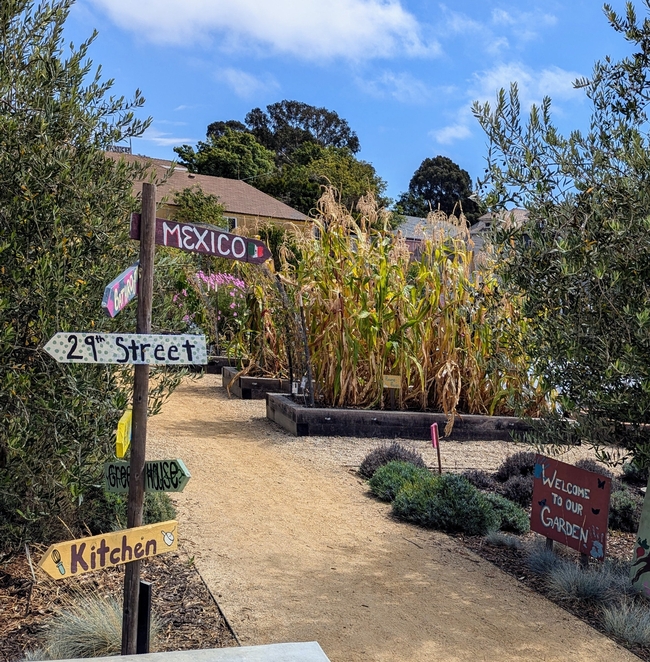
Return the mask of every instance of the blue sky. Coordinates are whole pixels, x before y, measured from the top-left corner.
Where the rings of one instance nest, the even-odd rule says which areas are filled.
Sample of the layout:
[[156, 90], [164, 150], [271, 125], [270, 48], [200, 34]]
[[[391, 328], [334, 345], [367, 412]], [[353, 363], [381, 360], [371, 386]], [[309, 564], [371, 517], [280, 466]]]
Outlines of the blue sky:
[[[96, 28], [100, 33], [90, 53], [94, 63], [101, 64], [105, 78], [115, 78], [114, 93], [131, 97], [138, 87], [148, 100], [141, 115], [154, 117], [152, 125], [143, 138], [133, 141], [133, 152], [161, 158], [174, 158], [173, 146], [205, 139], [206, 126], [214, 120], [243, 119], [248, 110], [288, 98], [335, 110], [357, 132], [361, 145], [359, 157], [372, 163], [388, 184], [388, 194], [395, 198], [407, 188], [410, 178], [424, 158], [444, 154], [469, 172], [474, 181], [485, 169], [486, 138], [469, 111], [474, 99], [494, 101], [498, 89], [518, 81], [523, 108], [551, 95], [556, 123], [564, 130], [586, 127], [590, 110], [583, 93], [572, 88], [575, 77], [590, 74], [594, 61], [609, 55], [618, 58], [629, 52], [624, 40], [609, 27], [599, 2], [593, 0], [506, 2], [403, 0], [130, 0], [77, 0], [65, 30], [68, 39], [78, 43]], [[623, 0], [613, 0], [614, 9], [624, 11]]]

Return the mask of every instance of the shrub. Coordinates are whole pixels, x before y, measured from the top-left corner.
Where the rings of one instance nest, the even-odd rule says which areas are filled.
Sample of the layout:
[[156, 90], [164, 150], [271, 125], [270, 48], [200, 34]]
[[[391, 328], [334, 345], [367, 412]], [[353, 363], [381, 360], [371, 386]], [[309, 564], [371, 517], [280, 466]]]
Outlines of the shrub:
[[408, 462], [396, 461], [392, 461], [385, 465], [380, 467], [373, 475], [369, 482], [370, 489], [375, 496], [382, 500], [390, 502], [394, 500], [397, 494], [406, 482], [419, 480], [417, 478], [431, 476], [430, 472], [426, 469], [414, 465]]
[[484, 496], [492, 506], [499, 521], [498, 528], [504, 531], [508, 531], [519, 534], [527, 533], [530, 529], [530, 523], [528, 514], [515, 503], [500, 495], [489, 493]]
[[623, 476], [624, 481], [634, 485], [640, 485], [645, 486], [648, 481], [648, 468], [640, 468], [634, 463], [626, 463], [622, 464]]
[[524, 508], [530, 507], [532, 501], [533, 485], [533, 474], [524, 476], [513, 476], [499, 486], [499, 493], [506, 498]]
[[423, 526], [429, 526], [432, 518], [431, 511], [432, 505], [438, 490], [439, 476], [431, 475], [427, 478], [419, 477], [415, 480], [405, 483], [392, 502], [393, 513], [399, 518]]
[[485, 471], [473, 469], [470, 469], [463, 472], [461, 475], [478, 489], [488, 491], [496, 491], [498, 485], [495, 479]]
[[614, 479], [614, 474], [606, 468], [600, 463], [590, 458], [584, 458], [575, 462], [575, 466], [582, 469], [603, 475], [612, 479]]
[[514, 476], [525, 476], [533, 474], [535, 460], [536, 454], [532, 452], [527, 452], [521, 451], [507, 457], [497, 470], [494, 477], [500, 482], [504, 482]]
[[604, 628], [607, 633], [633, 645], [650, 646], [650, 611], [645, 603], [629, 600], [604, 608], [602, 614], [602, 620]]
[[561, 560], [555, 552], [546, 548], [544, 544], [534, 544], [528, 553], [527, 562], [528, 568], [535, 574], [541, 576], [546, 576], [556, 567], [561, 563]]
[[370, 479], [378, 468], [392, 461], [399, 461], [408, 462], [418, 467], [427, 468], [421, 455], [413, 449], [409, 449], [396, 442], [389, 445], [383, 445], [371, 451], [363, 460], [359, 468], [359, 474], [366, 479]]
[[489, 530], [498, 527], [499, 521], [490, 503], [482, 493], [460, 475], [445, 474], [430, 481], [422, 481], [407, 483], [397, 496], [393, 503], [393, 510], [395, 514], [428, 527], [448, 532], [461, 532], [470, 535], [483, 535]]
[[615, 577], [607, 568], [595, 569], [584, 569], [570, 561], [562, 561], [549, 571], [546, 577], [547, 588], [553, 598], [561, 600], [575, 600], [597, 602], [606, 602], [615, 596]]
[[623, 489], [612, 493], [610, 501], [609, 520], [609, 528], [619, 530], [625, 532], [636, 532], [639, 522], [643, 501], [643, 499], [627, 489]]
[[518, 550], [523, 548], [521, 541], [516, 536], [505, 534], [500, 531], [492, 530], [485, 536], [485, 541], [494, 546], [501, 547], [505, 547]]

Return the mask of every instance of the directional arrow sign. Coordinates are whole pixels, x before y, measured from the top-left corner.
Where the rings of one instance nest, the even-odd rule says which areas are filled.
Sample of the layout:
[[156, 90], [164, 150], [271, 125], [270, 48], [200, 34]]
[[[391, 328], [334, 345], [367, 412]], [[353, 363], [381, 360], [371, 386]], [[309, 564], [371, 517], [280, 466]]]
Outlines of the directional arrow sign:
[[201, 335], [125, 334], [102, 334], [67, 332], [59, 332], [52, 337], [45, 346], [45, 350], [59, 362], [71, 363], [150, 364], [207, 364], [205, 336]]
[[128, 268], [106, 286], [102, 302], [102, 307], [107, 315], [112, 318], [116, 316], [137, 295], [138, 287], [138, 262]]
[[38, 566], [55, 580], [76, 576], [89, 572], [177, 550], [177, 521], [171, 520], [165, 522], [108, 533], [71, 541], [66, 541], [49, 546]]
[[[187, 251], [202, 253], [235, 260], [258, 264], [266, 262], [272, 255], [266, 245], [261, 241], [226, 232], [216, 227], [177, 222], [164, 219], [156, 218], [155, 244], [173, 247]], [[131, 239], [140, 240], [140, 214], [132, 214], [131, 218], [130, 235]]]
[[[145, 461], [145, 492], [182, 492], [191, 476], [181, 459], [168, 460]], [[130, 467], [129, 462], [112, 461], [104, 464], [104, 484], [106, 491], [114, 493], [127, 493], [129, 489]]]

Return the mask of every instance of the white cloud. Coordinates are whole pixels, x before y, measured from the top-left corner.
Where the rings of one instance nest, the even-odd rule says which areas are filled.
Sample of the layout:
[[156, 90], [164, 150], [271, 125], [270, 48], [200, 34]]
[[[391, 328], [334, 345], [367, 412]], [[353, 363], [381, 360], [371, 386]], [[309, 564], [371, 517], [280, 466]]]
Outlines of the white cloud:
[[434, 130], [429, 133], [437, 143], [444, 144], [450, 144], [453, 142], [471, 137], [471, 132], [466, 122], [461, 122], [443, 128], [438, 130]]
[[555, 66], [537, 71], [521, 63], [512, 62], [499, 65], [491, 69], [473, 74], [473, 83], [470, 87], [468, 93], [472, 100], [487, 101], [493, 102], [496, 98], [498, 90], [502, 88], [509, 90], [511, 82], [516, 82], [519, 89], [519, 97], [522, 108], [527, 109], [534, 103], [539, 104], [546, 95], [555, 100], [577, 99], [581, 97], [581, 93], [573, 88], [573, 81], [581, 75], [577, 72], [565, 70]]
[[237, 96], [245, 99], [254, 97], [257, 93], [280, 88], [276, 80], [269, 76], [264, 80], [246, 72], [235, 68], [226, 68], [218, 71], [215, 75], [216, 79], [225, 83], [234, 91]]
[[[509, 92], [511, 83], [516, 82], [518, 86], [519, 99], [524, 116], [533, 104], [539, 105], [545, 96], [550, 96], [553, 101], [565, 101], [582, 100], [583, 94], [573, 88], [573, 82], [580, 74], [555, 67], [537, 70], [517, 62], [499, 65], [489, 70], [475, 73], [471, 83], [466, 90], [467, 104], [458, 109], [454, 123], [439, 129], [432, 130], [429, 135], [438, 143], [445, 144], [468, 138], [472, 135], [471, 127], [475, 121], [471, 112], [471, 103], [476, 100], [482, 103], [487, 102], [494, 106], [498, 92], [502, 88]], [[556, 106], [555, 110], [561, 113], [561, 109]]]
[[163, 132], [153, 127], [149, 127], [146, 132], [142, 135], [140, 139], [151, 142], [158, 146], [164, 147], [177, 146], [184, 144], [192, 144], [197, 142], [196, 138], [186, 137], [177, 137], [168, 132]]
[[379, 77], [369, 81], [362, 79], [357, 79], [357, 83], [361, 89], [368, 94], [377, 98], [392, 98], [402, 103], [415, 104], [425, 103], [431, 96], [431, 90], [425, 83], [406, 72], [394, 73], [390, 71], [386, 71]]
[[89, 0], [103, 9], [117, 25], [137, 32], [156, 42], [189, 45], [215, 35], [223, 46], [238, 49], [262, 48], [304, 59], [342, 58], [357, 60], [398, 55], [419, 56], [435, 55], [440, 51], [437, 42], [423, 39], [421, 27], [415, 17], [402, 6], [399, 0], [331, 0], [325, 3], [320, 0], [276, 0], [272, 2], [255, 0], [110, 0]]

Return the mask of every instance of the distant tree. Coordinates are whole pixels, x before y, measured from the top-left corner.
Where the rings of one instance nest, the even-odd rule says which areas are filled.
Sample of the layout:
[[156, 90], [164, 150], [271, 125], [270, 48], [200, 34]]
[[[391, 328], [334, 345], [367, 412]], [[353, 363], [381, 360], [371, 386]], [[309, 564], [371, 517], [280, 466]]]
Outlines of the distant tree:
[[229, 120], [227, 121], [217, 121], [208, 125], [207, 132], [208, 138], [217, 138], [223, 136], [229, 128], [231, 131], [248, 132], [248, 128], [242, 123], [236, 120]]
[[447, 214], [459, 213], [460, 207], [468, 219], [473, 222], [478, 216], [478, 205], [469, 197], [472, 193], [470, 175], [450, 159], [442, 155], [434, 158], [426, 158], [415, 172], [409, 184], [409, 190], [401, 195], [397, 203], [398, 210], [404, 214], [416, 216], [425, 216], [431, 209], [435, 210], [439, 208]]
[[219, 202], [218, 196], [204, 193], [198, 185], [193, 187], [188, 187], [174, 194], [174, 220], [182, 222], [188, 222], [210, 224], [218, 226], [222, 226], [224, 222], [223, 214], [224, 208]]
[[[237, 179], [250, 180], [275, 170], [274, 153], [261, 145], [251, 133], [235, 130], [224, 123], [217, 123], [211, 125], [222, 124], [223, 127], [213, 129], [214, 133], [208, 136], [207, 142], [199, 141], [196, 151], [188, 144], [173, 149], [179, 155], [181, 163], [194, 173]], [[222, 130], [221, 134], [217, 135]]]
[[386, 183], [379, 177], [371, 164], [357, 159], [347, 148], [325, 147], [312, 143], [305, 143], [294, 152], [290, 162], [283, 165], [271, 176], [258, 183], [258, 187], [289, 205], [307, 214], [313, 210], [322, 193], [324, 186], [331, 185], [335, 187], [341, 196], [341, 201], [348, 209], [353, 209], [361, 196], [371, 190], [380, 199], [386, 188]]
[[350, 128], [346, 120], [340, 118], [336, 112], [297, 101], [284, 100], [267, 106], [266, 111], [256, 107], [247, 114], [245, 120], [246, 124], [258, 141], [267, 148], [276, 152], [280, 159], [285, 159], [306, 142], [315, 143], [324, 147], [346, 148], [354, 155], [360, 148], [358, 137]]

